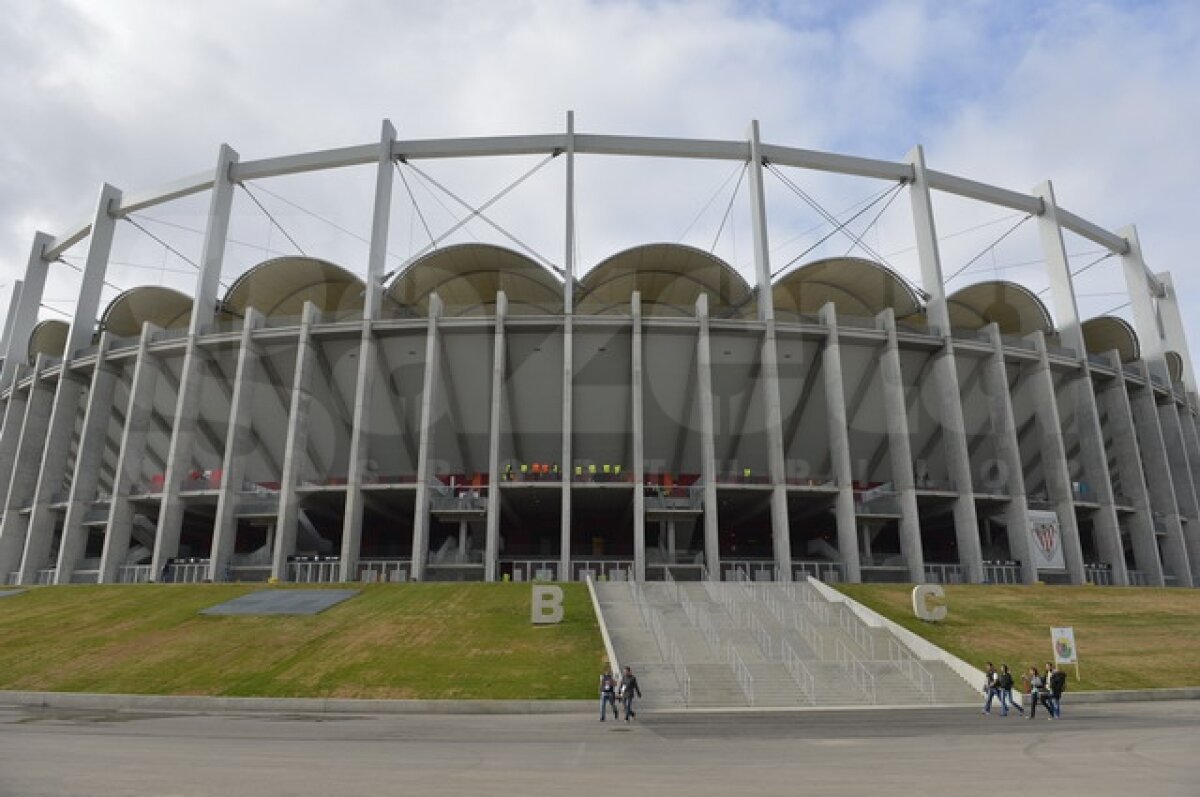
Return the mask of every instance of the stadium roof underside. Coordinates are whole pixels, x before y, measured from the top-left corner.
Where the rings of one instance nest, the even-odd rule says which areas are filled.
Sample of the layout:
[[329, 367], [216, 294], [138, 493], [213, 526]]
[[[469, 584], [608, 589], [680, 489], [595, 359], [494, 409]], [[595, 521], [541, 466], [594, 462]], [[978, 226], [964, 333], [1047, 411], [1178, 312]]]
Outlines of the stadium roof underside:
[[947, 309], [952, 327], [975, 330], [981, 329], [992, 323], [997, 324], [1002, 335], [1024, 336], [1040, 330], [1048, 336], [1055, 331], [1048, 309], [1035, 294], [1023, 286], [1007, 281], [985, 281], [964, 287], [947, 297]]
[[300, 317], [306, 302], [312, 302], [328, 321], [362, 317], [365, 286], [361, 279], [340, 267], [326, 261], [309, 257], [281, 257], [261, 263], [241, 275], [230, 287], [222, 304], [223, 313], [239, 318], [244, 317], [247, 308], [252, 307], [270, 318]]
[[[575, 310], [582, 315], [629, 315], [632, 292], [640, 292], [643, 316], [652, 317], [693, 317], [698, 296], [708, 295], [710, 314], [716, 318], [746, 318], [754, 316], [756, 291], [729, 264], [707, 252], [680, 244], [656, 243], [633, 247], [603, 260], [578, 282]], [[498, 291], [505, 291], [510, 315], [553, 315], [562, 313], [562, 280], [545, 266], [519, 252], [491, 244], [471, 243], [448, 246], [418, 257], [395, 278], [384, 293], [384, 317], [424, 317], [428, 312], [430, 294], [440, 295], [446, 316], [484, 316], [494, 314]], [[826, 303], [833, 303], [839, 316], [871, 318], [891, 307], [901, 325], [923, 327], [926, 322], [922, 298], [915, 287], [886, 266], [862, 258], [840, 257], [809, 262], [778, 280], [772, 288], [779, 320], [811, 320]], [[272, 259], [255, 266], [236, 279], [227, 292], [216, 320], [241, 318], [251, 305], [269, 318], [298, 318], [306, 301], [313, 302], [327, 321], [361, 317], [366, 287], [361, 279], [337, 265], [316, 258], [295, 256]], [[996, 322], [1002, 335], [1024, 336], [1038, 330], [1051, 337], [1056, 333], [1046, 305], [1029, 289], [1008, 281], [986, 281], [966, 286], [946, 298], [951, 327], [975, 330]], [[192, 312], [192, 298], [172, 288], [142, 285], [122, 292], [104, 309], [99, 326], [117, 337], [136, 337], [146, 321], [162, 329], [186, 328]], [[1098, 316], [1081, 324], [1087, 351], [1100, 354], [1117, 349], [1123, 363], [1140, 358], [1139, 340], [1131, 325], [1117, 316]], [[31, 363], [38, 353], [61, 358], [70, 325], [60, 319], [45, 319], [34, 328], [28, 348]], [[1173, 379], [1183, 368], [1177, 352], [1165, 353]]]
[[427, 316], [430, 294], [438, 293], [447, 316], [484, 316], [494, 314], [497, 293], [504, 290], [508, 303], [508, 313], [516, 315], [554, 315], [562, 313], [562, 282], [546, 268], [525, 255], [502, 247], [479, 243], [450, 246], [433, 251], [415, 260], [399, 274], [387, 290], [386, 313], [393, 316]]
[[100, 327], [117, 337], [135, 337], [141, 334], [143, 323], [148, 322], [162, 329], [178, 329], [187, 327], [191, 318], [192, 299], [179, 291], [161, 286], [142, 286], [128, 289], [117, 296], [105, 309], [100, 320]]
[[714, 317], [741, 317], [754, 312], [753, 293], [741, 275], [721, 259], [699, 249], [679, 244], [657, 243], [633, 247], [610, 257], [599, 264], [582, 278], [576, 303], [577, 313], [597, 315], [614, 314], [629, 315], [632, 292], [640, 292], [642, 313], [647, 316], [688, 317], [695, 315], [695, 304], [700, 295], [708, 295], [710, 315]]
[[773, 286], [774, 305], [778, 317], [785, 320], [799, 316], [816, 315], [825, 304], [832, 302], [839, 316], [873, 318], [889, 307], [894, 310], [897, 319], [905, 319], [921, 313], [921, 301], [913, 287], [891, 269], [873, 261], [850, 257], [838, 257], [819, 260], [802, 266], [786, 275]]
[[1130, 324], [1121, 318], [1113, 316], [1099, 316], [1083, 322], [1081, 326], [1086, 349], [1089, 353], [1104, 354], [1117, 349], [1122, 363], [1136, 361], [1140, 356], [1140, 346], [1136, 333]]

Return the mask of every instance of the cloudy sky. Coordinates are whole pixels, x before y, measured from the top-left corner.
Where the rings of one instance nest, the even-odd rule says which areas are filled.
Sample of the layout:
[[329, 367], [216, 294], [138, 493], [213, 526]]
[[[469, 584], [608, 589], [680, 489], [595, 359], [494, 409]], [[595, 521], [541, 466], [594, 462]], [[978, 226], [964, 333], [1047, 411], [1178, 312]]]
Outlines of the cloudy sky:
[[[622, 2], [469, 0], [433, 2], [302, 2], [298, 0], [186, 3], [0, 0], [0, 280], [3, 299], [22, 272], [34, 231], [64, 232], [89, 216], [102, 180], [133, 193], [209, 167], [225, 141], [247, 159], [375, 141], [383, 118], [392, 119], [404, 139], [558, 131], [572, 108], [579, 132], [739, 139], [756, 118], [768, 142], [896, 160], [923, 143], [931, 167], [1026, 192], [1050, 178], [1062, 205], [1111, 230], [1137, 223], [1150, 268], [1173, 271], [1200, 346], [1200, 278], [1193, 259], [1200, 240], [1200, 7], [1193, 2]], [[751, 274], [746, 189], [737, 165], [593, 157], [578, 162], [578, 260], [583, 271], [627, 245], [676, 239], [711, 250]], [[237, 195], [224, 281], [269, 256], [302, 250], [363, 272], [373, 175], [366, 167], [265, 182]], [[841, 234], [817, 244], [832, 228], [796, 191], [842, 219], [872, 204], [851, 227], [891, 265], [915, 278], [910, 213], [905, 195], [891, 196], [887, 183], [793, 171], [767, 174], [773, 267], [852, 250], [853, 242]], [[540, 158], [421, 163], [395, 188], [389, 268], [397, 268], [424, 246], [464, 214], [439, 184], [476, 207], [539, 164]], [[1009, 211], [941, 197], [936, 205], [945, 269], [955, 289], [978, 279], [1008, 278], [1044, 289], [1035, 227]], [[191, 291], [205, 203], [197, 198], [148, 210], [132, 224], [120, 224], [105, 298], [130, 285], [162, 283]], [[487, 214], [524, 246], [556, 264], [564, 260], [562, 159], [541, 166]], [[1085, 316], [1126, 311], [1119, 267], [1085, 240], [1067, 237]], [[45, 318], [69, 311], [78, 285], [69, 266], [56, 263], [46, 294]], [[446, 240], [506, 240], [477, 220]], [[68, 253], [67, 263], [80, 263], [82, 244]]]

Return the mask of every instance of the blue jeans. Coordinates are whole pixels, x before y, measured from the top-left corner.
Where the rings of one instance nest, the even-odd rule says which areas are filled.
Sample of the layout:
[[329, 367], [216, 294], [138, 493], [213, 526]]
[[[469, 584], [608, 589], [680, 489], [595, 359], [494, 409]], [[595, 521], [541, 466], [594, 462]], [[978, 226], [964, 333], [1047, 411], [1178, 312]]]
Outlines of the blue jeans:
[[601, 694], [601, 707], [600, 718], [603, 722], [606, 716], [606, 708], [611, 705], [614, 714], [614, 718], [619, 718], [619, 711], [616, 702], [615, 695], [611, 692], [605, 692]]
[[1014, 694], [1011, 688], [1001, 690], [1002, 707], [1006, 715], [1009, 704], [1020, 713], [1024, 713], [1020, 697]]
[[1002, 691], [998, 688], [989, 688], [987, 691], [987, 697], [984, 706], [983, 712], [990, 713], [993, 699], [999, 698], [1001, 703], [1001, 707], [1004, 713], [1007, 713], [1007, 706]]
[[632, 690], [628, 690], [622, 699], [625, 710], [625, 718], [627, 722], [634, 713], [632, 709], [634, 698], [634, 694]]

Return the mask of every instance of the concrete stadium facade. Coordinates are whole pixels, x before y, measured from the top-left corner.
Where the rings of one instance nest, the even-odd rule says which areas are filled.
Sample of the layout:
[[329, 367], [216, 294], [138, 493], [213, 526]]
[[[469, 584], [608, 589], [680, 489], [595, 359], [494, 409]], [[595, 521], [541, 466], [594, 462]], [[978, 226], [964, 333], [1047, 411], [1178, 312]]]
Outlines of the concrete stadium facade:
[[[712, 141], [576, 134], [570, 120], [565, 131], [547, 135], [403, 141], [386, 121], [376, 143], [248, 162], [223, 145], [214, 170], [134, 197], [103, 185], [93, 220], [62, 236], [37, 234], [4, 331], [0, 395], [0, 573], [9, 584], [148, 581], [579, 578], [586, 572], [617, 578], [726, 577], [735, 569], [787, 580], [807, 572], [827, 579], [1195, 586], [1200, 575], [1200, 447], [1195, 380], [1171, 276], [1147, 270], [1133, 227], [1115, 234], [1058, 207], [1049, 182], [1026, 195], [928, 169], [919, 147], [898, 163], [765, 144], [754, 123], [745, 141]], [[574, 261], [574, 158], [606, 155], [712, 159], [747, 163], [756, 280], [752, 285], [716, 256], [687, 246], [653, 243], [614, 254], [581, 276]], [[392, 182], [400, 162], [521, 154], [566, 158], [565, 255], [557, 266], [490, 243], [437, 247], [384, 279]], [[773, 281], [763, 175], [767, 164], [888, 180], [908, 192], [921, 271], [920, 288], [875, 261], [846, 257], [811, 262]], [[373, 225], [365, 276], [312, 257], [288, 257], [262, 262], [218, 295], [233, 189], [240, 182], [376, 163]], [[936, 190], [1027, 213], [1037, 220], [1054, 313], [1022, 285], [994, 281], [946, 291], [931, 200]], [[204, 192], [210, 195], [207, 227], [193, 295], [153, 286], [127, 290], [102, 310], [99, 301], [117, 222], [138, 210]], [[1062, 231], [1090, 239], [1120, 259], [1134, 319], [1080, 318]], [[49, 263], [86, 238], [82, 285], [70, 322], [36, 321]], [[1033, 524], [1048, 514], [1056, 522], [1061, 566], [1037, 567]]]

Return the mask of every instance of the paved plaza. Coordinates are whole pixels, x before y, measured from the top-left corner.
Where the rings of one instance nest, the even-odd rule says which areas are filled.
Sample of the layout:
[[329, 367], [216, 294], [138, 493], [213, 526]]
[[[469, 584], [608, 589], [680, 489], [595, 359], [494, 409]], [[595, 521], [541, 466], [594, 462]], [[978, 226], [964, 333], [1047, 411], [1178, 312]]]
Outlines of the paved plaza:
[[856, 710], [780, 713], [648, 714], [632, 724], [597, 721], [591, 714], [532, 716], [204, 714], [125, 713], [0, 708], [0, 794], [4, 797], [151, 795], [482, 795], [486, 794], [609, 795], [620, 792], [657, 795], [800, 794], [974, 794], [1196, 795], [1200, 787], [1200, 701], [1066, 706], [1063, 721], [984, 717], [969, 709]]

